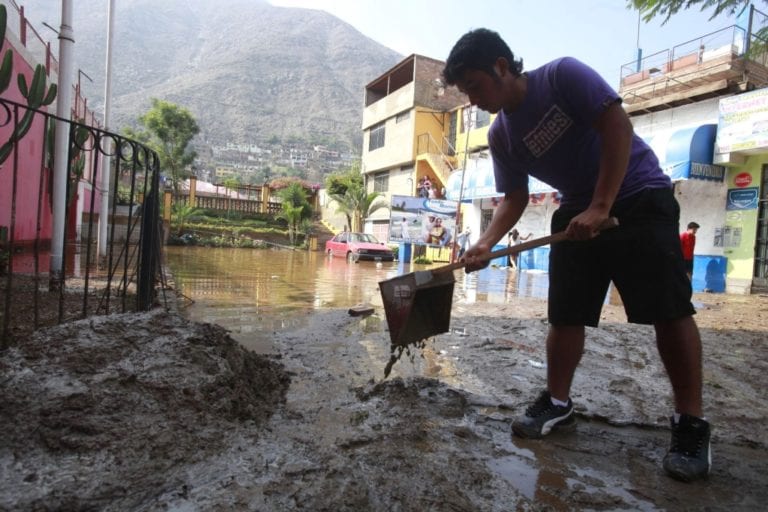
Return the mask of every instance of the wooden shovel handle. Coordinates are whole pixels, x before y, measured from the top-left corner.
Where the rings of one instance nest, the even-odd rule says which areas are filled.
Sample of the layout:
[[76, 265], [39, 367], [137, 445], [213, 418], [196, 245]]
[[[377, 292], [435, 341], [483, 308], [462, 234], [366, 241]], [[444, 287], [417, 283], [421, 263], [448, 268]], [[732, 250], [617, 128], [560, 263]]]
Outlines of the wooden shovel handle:
[[[557, 233], [542, 237], [488, 253], [479, 261], [488, 261], [500, 257], [515, 254], [527, 250], [562, 241], [567, 239], [566, 232], [562, 231]], [[464, 261], [458, 261], [430, 270], [435, 273], [451, 271], [457, 269], [463, 268], [468, 264]], [[609, 217], [598, 229], [601, 231], [619, 226], [617, 217]]]

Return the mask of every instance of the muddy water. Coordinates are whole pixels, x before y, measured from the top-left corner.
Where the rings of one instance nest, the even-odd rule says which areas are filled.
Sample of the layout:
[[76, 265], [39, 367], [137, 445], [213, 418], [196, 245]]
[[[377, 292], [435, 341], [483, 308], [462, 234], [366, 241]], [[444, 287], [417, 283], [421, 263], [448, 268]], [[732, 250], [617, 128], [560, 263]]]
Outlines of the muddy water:
[[[347, 308], [360, 303], [369, 303], [377, 307], [382, 306], [377, 283], [401, 274], [431, 267], [394, 262], [369, 262], [349, 263], [343, 258], [329, 258], [321, 252], [183, 247], [167, 247], [166, 260], [186, 304], [184, 314], [192, 320], [217, 324], [229, 329], [235, 339], [248, 348], [264, 353], [272, 352], [271, 333], [277, 330], [305, 326], [308, 312], [325, 309]], [[547, 273], [537, 271], [524, 271], [519, 274], [504, 268], [489, 267], [480, 272], [468, 275], [455, 271], [457, 297], [463, 302], [505, 303], [512, 296], [545, 297], [548, 284]]]
[[[702, 307], [698, 316], [705, 348], [705, 395], [715, 430], [716, 460], [710, 481], [689, 487], [665, 477], [660, 465], [669, 441], [667, 416], [673, 407], [669, 386], [655, 348], [651, 327], [626, 324], [622, 308], [604, 307], [600, 329], [590, 329], [586, 353], [574, 380], [573, 396], [578, 418], [576, 431], [552, 434], [545, 442], [510, 437], [509, 424], [546, 380], [546, 273], [491, 268], [466, 276], [457, 270], [450, 333], [434, 337], [414, 359], [397, 362], [389, 379], [383, 379], [383, 368], [389, 357], [389, 342], [377, 287], [379, 281], [422, 268], [327, 258], [321, 253], [191, 248], [169, 248], [166, 260], [181, 292], [188, 297], [187, 318], [221, 324], [246, 347], [277, 353], [292, 378], [285, 402], [247, 454], [237, 452], [238, 460], [249, 460], [239, 481], [241, 499], [264, 500], [248, 508], [262, 510], [634, 510], [758, 510], [768, 499], [764, 484], [766, 443], [764, 431], [756, 428], [765, 410], [765, 324], [766, 299], [743, 298], [731, 305], [727, 297], [699, 296], [715, 306]], [[347, 307], [369, 301], [377, 312], [368, 318], [349, 317]], [[216, 484], [224, 499], [231, 499], [233, 488]]]

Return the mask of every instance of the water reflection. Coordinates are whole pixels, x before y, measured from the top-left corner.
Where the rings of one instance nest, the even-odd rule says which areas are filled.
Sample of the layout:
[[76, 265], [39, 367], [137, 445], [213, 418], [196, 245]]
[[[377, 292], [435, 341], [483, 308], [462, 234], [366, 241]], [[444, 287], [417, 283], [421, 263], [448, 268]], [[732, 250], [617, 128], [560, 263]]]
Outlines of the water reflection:
[[[177, 289], [193, 302], [184, 312], [192, 320], [215, 323], [230, 330], [233, 337], [249, 348], [262, 352], [272, 351], [269, 333], [277, 330], [305, 325], [308, 311], [325, 308], [347, 308], [363, 302], [382, 307], [377, 283], [401, 274], [424, 269], [423, 265], [414, 265], [397, 262], [369, 262], [349, 263], [343, 258], [329, 258], [323, 252], [187, 247], [166, 247], [166, 260], [174, 278]], [[475, 273], [454, 272], [457, 281], [454, 301], [502, 303], [515, 296], [546, 298], [548, 283], [548, 273], [539, 271], [513, 272], [504, 267], [489, 267]]]

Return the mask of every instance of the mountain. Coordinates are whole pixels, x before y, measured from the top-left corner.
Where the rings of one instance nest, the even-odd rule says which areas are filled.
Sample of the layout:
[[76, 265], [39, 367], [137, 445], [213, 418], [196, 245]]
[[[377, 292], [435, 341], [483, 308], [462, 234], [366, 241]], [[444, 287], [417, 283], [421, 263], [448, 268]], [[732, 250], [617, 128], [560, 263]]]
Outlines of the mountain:
[[[117, 0], [114, 17], [112, 130], [135, 124], [137, 117], [147, 110], [153, 97], [164, 99], [188, 108], [199, 122], [203, 141], [213, 144], [231, 141], [239, 143], [256, 142], [276, 137], [283, 139], [294, 137], [315, 141], [337, 141], [348, 147], [359, 147], [361, 139], [360, 129], [365, 85], [401, 60], [402, 56], [366, 37], [348, 24], [325, 12], [307, 9], [275, 7], [262, 0]], [[106, 52], [107, 4], [105, 0], [73, 0], [74, 57], [80, 83], [92, 109], [102, 115]], [[43, 26], [42, 21], [58, 29], [60, 24], [61, 0], [27, 0], [23, 2], [26, 15], [41, 34], [57, 45], [56, 35]]]

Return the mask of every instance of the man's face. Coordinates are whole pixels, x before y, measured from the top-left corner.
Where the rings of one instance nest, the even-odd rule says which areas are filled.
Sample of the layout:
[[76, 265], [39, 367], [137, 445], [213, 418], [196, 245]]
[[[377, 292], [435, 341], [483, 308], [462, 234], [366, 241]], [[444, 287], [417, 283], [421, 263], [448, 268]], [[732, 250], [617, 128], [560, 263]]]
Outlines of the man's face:
[[501, 88], [501, 84], [497, 77], [491, 75], [483, 71], [472, 69], [465, 71], [461, 80], [457, 81], [456, 85], [459, 90], [467, 95], [471, 104], [475, 105], [479, 108], [492, 114], [499, 112], [503, 107]]

